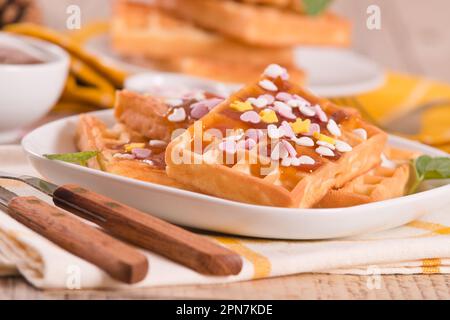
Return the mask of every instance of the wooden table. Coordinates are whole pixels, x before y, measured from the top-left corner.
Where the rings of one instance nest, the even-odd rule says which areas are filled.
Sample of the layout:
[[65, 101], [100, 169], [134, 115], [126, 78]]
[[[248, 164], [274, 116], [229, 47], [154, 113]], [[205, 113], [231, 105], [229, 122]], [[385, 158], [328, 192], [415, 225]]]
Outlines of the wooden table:
[[[450, 275], [383, 276], [381, 289], [368, 290], [367, 277], [331, 275], [301, 274], [293, 276], [223, 285], [170, 287], [143, 289], [128, 291], [40, 291], [33, 288], [20, 278], [0, 278], [0, 299], [142, 299], [190, 298], [245, 299], [450, 299]], [[450, 44], [448, 14], [450, 10], [450, 2], [446, 0], [413, 1], [407, 0], [336, 0], [335, 7], [354, 22], [354, 45], [357, 50], [371, 57], [387, 68], [424, 75], [450, 82], [450, 67], [448, 60], [450, 53]], [[55, 26], [61, 25], [65, 10], [64, 2], [81, 4], [82, 11], [89, 2], [89, 9], [82, 13], [86, 19], [93, 15], [92, 12], [107, 14], [105, 7], [107, 0], [99, 0], [94, 3], [88, 0], [68, 1], [61, 1], [41, 0], [47, 9], [45, 17]], [[366, 9], [371, 3], [381, 7], [382, 21], [381, 30], [370, 31], [366, 27]]]

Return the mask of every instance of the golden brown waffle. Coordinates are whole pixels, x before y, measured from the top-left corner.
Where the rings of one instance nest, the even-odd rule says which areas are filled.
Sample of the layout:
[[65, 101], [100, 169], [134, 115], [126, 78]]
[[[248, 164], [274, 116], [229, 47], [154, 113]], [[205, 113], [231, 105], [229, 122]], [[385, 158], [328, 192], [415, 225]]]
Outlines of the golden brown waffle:
[[409, 161], [420, 155], [418, 153], [394, 148], [385, 148], [384, 155], [388, 160], [366, 173], [350, 181], [341, 188], [330, 190], [327, 194], [315, 207], [322, 208], [331, 208], [346, 207], [358, 205], [400, 197], [405, 194], [409, 180], [411, 167]]
[[[203, 100], [202, 104], [211, 108], [218, 104], [222, 99], [210, 93], [199, 92], [201, 97], [190, 96], [173, 99], [167, 99], [165, 101], [161, 98], [148, 95], [139, 94], [131, 91], [123, 90], [116, 93], [115, 114], [116, 119], [130, 129], [149, 139], [157, 139], [169, 142], [174, 131], [178, 129], [187, 129], [196, 119], [191, 114], [193, 105]], [[174, 101], [181, 100], [181, 104], [176, 107], [182, 107], [186, 116], [183, 121], [173, 122], [168, 117], [173, 113], [174, 107], [169, 104], [170, 100]]]
[[[278, 66], [273, 65], [266, 69], [265, 74], [258, 82], [247, 86], [231, 96], [193, 126], [188, 131], [171, 142], [166, 151], [167, 172], [169, 176], [183, 183], [192, 185], [202, 192], [228, 199], [249, 203], [272, 206], [305, 208], [313, 206], [317, 202], [332, 188], [339, 188], [352, 179], [369, 170], [379, 163], [381, 154], [388, 136], [377, 128], [363, 121], [356, 110], [340, 108], [323, 99], [319, 99], [296, 85], [286, 80], [286, 72]], [[281, 135], [281, 139], [274, 138], [277, 132], [288, 132], [286, 125], [297, 133], [294, 138]], [[263, 134], [258, 138], [251, 138], [248, 130], [262, 130]], [[269, 103], [269, 96], [275, 97], [278, 102]], [[235, 130], [231, 136], [224, 134], [226, 130]], [[292, 114], [286, 114], [286, 107], [290, 110]], [[368, 137], [362, 137], [360, 131], [364, 132]], [[273, 130], [265, 130], [269, 128], [270, 122]], [[314, 132], [313, 137], [306, 137]], [[310, 141], [314, 146], [307, 146]], [[320, 128], [320, 134], [316, 131]]]
[[[120, 54], [130, 57], [143, 57], [166, 63], [176, 62], [183, 58], [188, 57], [198, 59], [207, 59], [211, 61], [215, 60], [228, 63], [242, 64], [243, 68], [249, 64], [261, 66], [271, 63], [277, 63], [285, 65], [293, 65], [293, 50], [289, 48], [263, 48], [251, 46], [229, 39], [213, 32], [201, 29], [186, 21], [179, 19], [168, 13], [149, 5], [121, 1], [116, 3], [112, 23], [111, 37], [114, 50]], [[212, 71], [209, 76], [213, 75]]]
[[286, 47], [296, 45], [321, 45], [348, 46], [350, 42], [351, 27], [348, 21], [329, 12], [316, 16], [309, 16], [290, 10], [286, 10], [270, 6], [259, 6], [249, 3], [245, 3], [228, 0], [217, 1], [205, 0], [158, 0], [158, 5], [184, 19], [192, 22], [208, 30], [212, 30], [249, 44], [270, 47]]
[[[120, 124], [115, 125], [114, 128], [107, 128], [103, 122], [92, 116], [86, 114], [80, 116], [77, 126], [76, 143], [79, 151], [100, 151], [99, 155], [95, 158], [88, 161], [88, 167], [127, 177], [140, 180], [189, 190], [193, 189], [168, 177], [165, 171], [164, 155], [165, 149], [165, 144], [158, 147], [150, 147], [147, 139], [131, 130]], [[124, 149], [134, 146], [153, 151], [152, 154], [141, 159], [132, 158], [131, 148], [128, 152]]]

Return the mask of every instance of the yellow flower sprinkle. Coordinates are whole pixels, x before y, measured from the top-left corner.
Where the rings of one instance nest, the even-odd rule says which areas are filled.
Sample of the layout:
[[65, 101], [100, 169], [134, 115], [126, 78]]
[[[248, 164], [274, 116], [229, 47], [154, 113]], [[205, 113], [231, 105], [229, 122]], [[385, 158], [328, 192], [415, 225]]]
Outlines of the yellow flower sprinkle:
[[326, 135], [316, 132], [314, 132], [312, 136], [318, 140], [326, 142], [334, 145], [336, 142], [336, 140]]
[[125, 152], [130, 152], [135, 148], [143, 148], [145, 147], [145, 143], [129, 143], [131, 144], [127, 144], [124, 146]]
[[235, 101], [234, 101], [230, 104], [230, 108], [231, 108], [239, 112], [243, 112], [253, 110], [253, 108], [250, 102], [244, 102], [237, 100]]
[[299, 118], [297, 118], [295, 122], [291, 123], [290, 124], [290, 125], [293, 130], [295, 134], [304, 133], [305, 133], [309, 132], [310, 128], [311, 121], [310, 119], [302, 120]]
[[270, 109], [263, 109], [259, 114], [261, 118], [261, 122], [262, 121], [265, 123], [271, 124], [272, 123], [276, 123], [279, 121], [275, 112], [276, 111], [274, 111]]

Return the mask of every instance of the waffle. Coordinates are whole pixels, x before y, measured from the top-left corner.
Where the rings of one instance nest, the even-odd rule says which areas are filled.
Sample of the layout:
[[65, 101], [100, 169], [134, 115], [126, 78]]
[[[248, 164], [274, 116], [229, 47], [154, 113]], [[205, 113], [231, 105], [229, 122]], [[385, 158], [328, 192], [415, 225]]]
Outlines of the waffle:
[[[266, 69], [262, 78], [257, 82], [243, 88], [216, 107], [207, 115], [170, 143], [166, 151], [166, 170], [169, 176], [183, 183], [191, 185], [203, 192], [227, 199], [248, 203], [272, 206], [309, 208], [323, 198], [330, 189], [339, 188], [349, 181], [374, 167], [380, 162], [380, 156], [386, 142], [387, 135], [377, 128], [364, 122], [356, 110], [338, 107], [326, 100], [318, 98], [285, 79], [289, 76], [284, 69], [276, 65], [271, 65]], [[338, 140], [331, 136], [339, 136]]]
[[[166, 102], [161, 98], [148, 95], [144, 95], [129, 91], [123, 90], [116, 93], [115, 115], [116, 119], [130, 129], [149, 139], [155, 139], [170, 142], [173, 133], [178, 129], [187, 129], [195, 120], [191, 115], [191, 106], [203, 100], [210, 109], [223, 99], [213, 94], [200, 92], [185, 95], [184, 97], [173, 99], [166, 99]], [[183, 121], [174, 122], [170, 121], [169, 116], [173, 113], [174, 107], [168, 103], [181, 99], [181, 104], [176, 107], [183, 107], [186, 116]], [[200, 97], [196, 97], [199, 93]]]
[[113, 49], [121, 55], [132, 57], [143, 57], [160, 61], [168, 61], [180, 59], [186, 57], [203, 58], [231, 63], [263, 65], [274, 62], [285, 65], [294, 65], [293, 50], [289, 48], [260, 48], [247, 45], [232, 40], [212, 32], [198, 28], [190, 23], [179, 19], [150, 5], [139, 4], [120, 1], [116, 3], [112, 20], [111, 37]]
[[286, 10], [271, 6], [257, 6], [253, 4], [226, 0], [219, 1], [203, 0], [158, 0], [158, 5], [180, 17], [190, 21], [206, 29], [215, 31], [248, 44], [269, 47], [286, 47], [296, 45], [321, 45], [348, 46], [350, 42], [350, 25], [348, 21], [329, 12], [316, 16], [309, 16], [290, 10]]
[[[155, 147], [150, 147], [146, 138], [120, 124], [118, 124], [112, 128], [107, 128], [103, 122], [92, 116], [86, 114], [80, 116], [77, 126], [76, 139], [76, 145], [80, 151], [100, 151], [98, 157], [88, 160], [88, 167], [131, 178], [163, 185], [190, 190], [194, 189], [174, 180], [168, 177], [165, 172], [164, 154], [165, 146]], [[146, 146], [143, 148], [151, 149], [153, 154], [141, 159], [133, 158], [131, 153], [124, 150], [133, 144]]]
[[386, 148], [384, 154], [389, 160], [377, 166], [368, 172], [350, 181], [341, 188], [336, 190], [332, 188], [320, 202], [316, 204], [316, 208], [332, 208], [353, 206], [400, 197], [404, 195], [409, 181], [411, 168], [409, 161], [420, 155], [418, 153], [394, 148]]

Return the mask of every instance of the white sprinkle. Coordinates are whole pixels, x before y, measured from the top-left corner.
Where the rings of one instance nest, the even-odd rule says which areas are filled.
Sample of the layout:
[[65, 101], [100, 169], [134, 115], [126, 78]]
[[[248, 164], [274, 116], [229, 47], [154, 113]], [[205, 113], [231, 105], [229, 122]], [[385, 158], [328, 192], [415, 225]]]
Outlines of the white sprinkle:
[[286, 103], [280, 101], [276, 101], [275, 100], [273, 109], [281, 115], [281, 116], [291, 120], [295, 120], [296, 118], [295, 114], [292, 111], [291, 107], [286, 104]]
[[144, 160], [142, 160], [142, 162], [152, 166], [154, 165], [154, 162], [152, 160], [146, 159]]
[[294, 158], [292, 158], [291, 161], [291, 165], [294, 166], [299, 166], [300, 164], [300, 159], [296, 157]]
[[282, 166], [287, 167], [291, 166], [292, 162], [293, 159], [289, 157], [285, 157], [287, 158], [282, 159], [281, 164]]
[[289, 99], [291, 100], [287, 101], [287, 103], [290, 107], [295, 108], [299, 107], [301, 104], [299, 100], [293, 99]]
[[294, 141], [297, 145], [309, 147], [314, 146], [314, 142], [311, 138], [307, 137], [300, 137], [302, 138], [294, 139]]
[[165, 102], [167, 104], [170, 106], [175, 107], [181, 106], [183, 104], [183, 100], [181, 99], [166, 99]]
[[317, 147], [315, 150], [318, 154], [323, 156], [332, 157], [334, 156], [334, 152], [330, 149], [326, 147], [322, 146]]
[[267, 130], [269, 138], [274, 139], [279, 139], [283, 134], [282, 130], [278, 129], [276, 125], [270, 124], [267, 128]]
[[291, 108], [285, 103], [281, 101], [275, 101], [274, 104], [275, 107], [280, 108], [287, 109], [285, 110], [291, 111]]
[[287, 73], [287, 70], [279, 65], [277, 64], [270, 64], [265, 70], [263, 75], [274, 79], [282, 76], [282, 75]]
[[198, 91], [194, 94], [193, 98], [198, 101], [201, 101], [206, 99], [206, 97], [203, 91]]
[[123, 153], [117, 153], [112, 156], [115, 158], [128, 160], [132, 160], [136, 158], [135, 157], [133, 154]]
[[347, 143], [343, 141], [337, 140], [336, 143], [336, 149], [340, 152], [348, 152], [352, 151], [352, 147]]
[[166, 142], [162, 140], [150, 140], [149, 142], [149, 146], [151, 147], [162, 148], [166, 146], [167, 146], [167, 142]]
[[366, 140], [367, 140], [367, 132], [366, 130], [362, 128], [359, 128], [354, 130], [353, 129], [353, 133], [360, 137], [361, 139]]
[[297, 156], [297, 152], [295, 148], [288, 142], [284, 140], [282, 142], [284, 147], [291, 157], [295, 157]]
[[298, 95], [293, 95], [294, 99], [298, 105], [300, 108], [300, 106], [311, 107], [311, 103], [302, 97], [301, 97]]
[[340, 137], [341, 135], [342, 134], [340, 129], [336, 122], [332, 119], [331, 118], [328, 122], [327, 126], [327, 130], [333, 135], [337, 137]]
[[317, 145], [326, 147], [332, 150], [334, 150], [337, 148], [334, 145], [325, 141], [318, 140], [316, 143], [317, 143]]
[[299, 159], [299, 163], [300, 165], [302, 164], [309, 165], [313, 165], [315, 164], [315, 160], [312, 158], [308, 156], [301, 156], [297, 159]]
[[295, 134], [292, 128], [287, 121], [283, 121], [279, 128], [280, 132], [285, 136], [289, 138], [294, 138], [295, 136]]
[[276, 85], [271, 81], [266, 79], [259, 81], [259, 85], [264, 89], [270, 91], [277, 91], [278, 89]]
[[381, 167], [393, 169], [394, 169], [398, 166], [394, 162], [388, 159], [384, 153], [382, 153], [381, 156]]
[[312, 117], [313, 116], [316, 114], [315, 110], [310, 107], [302, 105], [301, 104], [299, 111], [300, 109], [300, 112], [306, 116]]
[[185, 108], [175, 108], [172, 113], [168, 116], [168, 120], [171, 122], [181, 122], [185, 120], [186, 118], [186, 113], [184, 109]]
[[268, 104], [268, 100], [263, 97], [260, 97], [256, 98], [250, 98], [246, 100], [251, 103], [254, 106], [258, 108], [262, 108], [267, 106]]

